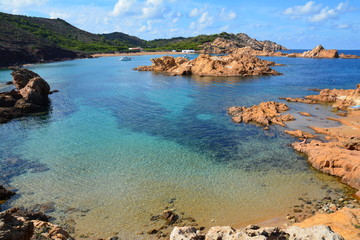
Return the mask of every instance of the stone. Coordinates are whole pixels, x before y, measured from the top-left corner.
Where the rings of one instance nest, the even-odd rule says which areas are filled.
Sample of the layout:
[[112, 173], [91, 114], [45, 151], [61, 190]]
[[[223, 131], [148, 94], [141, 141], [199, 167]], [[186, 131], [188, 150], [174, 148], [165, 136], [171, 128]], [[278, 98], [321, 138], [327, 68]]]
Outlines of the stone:
[[7, 200], [12, 196], [16, 194], [15, 192], [10, 191], [6, 189], [1, 185], [0, 186], [0, 200]]
[[0, 239], [3, 240], [29, 240], [32, 238], [34, 231], [34, 226], [32, 222], [28, 221], [21, 217], [17, 217], [12, 215], [9, 211], [5, 211], [0, 213]]
[[333, 213], [329, 214], [323, 213], [319, 213], [305, 220], [301, 223], [294, 224], [300, 227], [305, 228], [316, 225], [325, 225], [330, 227], [332, 231], [333, 231], [339, 235], [341, 235], [344, 239], [349, 240], [359, 239], [360, 233], [360, 228], [356, 226], [360, 226], [360, 208], [352, 209], [345, 207]]
[[201, 240], [205, 239], [205, 236], [197, 232], [196, 228], [192, 227], [175, 227], [172, 231], [170, 235], [170, 240]]
[[13, 78], [13, 83], [18, 90], [19, 90], [25, 87], [31, 79], [35, 78], [40, 77], [39, 75], [34, 72], [27, 69], [21, 68], [9, 68], [14, 71], [11, 74]]
[[277, 65], [273, 62], [260, 59], [254, 56], [241, 54], [233, 54], [226, 56], [211, 56], [206, 54], [202, 54], [192, 61], [182, 57], [175, 58], [170, 56], [164, 56], [159, 58], [151, 59], [153, 65], [149, 66], [141, 66], [133, 69], [140, 71], [149, 71], [162, 72], [171, 75], [188, 75], [211, 76], [253, 76], [276, 75], [280, 75], [280, 74], [268, 66]]
[[256, 105], [249, 107], [236, 107], [236, 106], [228, 108], [228, 114], [232, 116], [232, 121], [239, 123], [243, 122], [247, 123], [252, 121], [260, 124], [266, 127], [272, 124], [277, 124], [285, 127], [285, 122], [292, 120], [295, 118], [289, 114], [285, 115], [281, 115], [281, 112], [286, 111], [289, 109], [287, 105], [283, 103], [279, 103], [272, 101], [268, 102], [263, 102], [258, 105]]
[[303, 116], [312, 117], [312, 114], [311, 114], [307, 112], [299, 112], [299, 114]]
[[301, 54], [300, 53], [300, 57], [309, 58], [339, 58], [338, 51], [336, 50], [326, 50], [322, 45], [318, 45], [313, 49], [309, 51], [306, 51]]
[[174, 224], [178, 219], [180, 217], [171, 210], [164, 210], [162, 217], [166, 221], [168, 225], [171, 225]]
[[285, 130], [285, 134], [286, 133], [290, 135], [294, 136], [298, 138], [317, 138], [318, 136], [312, 134], [301, 130], [295, 130], [291, 131], [289, 130]]
[[297, 226], [292, 226], [286, 229], [285, 232], [289, 234], [289, 240], [344, 240], [344, 238], [339, 235], [331, 230], [329, 227], [322, 225], [318, 225], [320, 226], [314, 226], [306, 228], [301, 228]]

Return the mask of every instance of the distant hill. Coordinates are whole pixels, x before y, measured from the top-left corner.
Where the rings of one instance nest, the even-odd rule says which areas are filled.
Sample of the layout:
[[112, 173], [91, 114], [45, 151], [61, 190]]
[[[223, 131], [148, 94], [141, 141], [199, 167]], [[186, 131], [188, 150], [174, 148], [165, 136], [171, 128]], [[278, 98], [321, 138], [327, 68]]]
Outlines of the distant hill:
[[[85, 54], [91, 53], [108, 52], [127, 52], [130, 47], [141, 47], [148, 51], [181, 50], [186, 49], [203, 50], [205, 46], [215, 47], [211, 44], [218, 38], [225, 39], [236, 42], [236, 46], [250, 46], [254, 48], [259, 48], [259, 43], [265, 43], [251, 38], [244, 34], [234, 34], [224, 33], [209, 35], [202, 35], [187, 38], [181, 37], [166, 39], [157, 39], [149, 41], [144, 40], [137, 37], [118, 32], [107, 34], [95, 34], [84, 31], [75, 27], [61, 19], [53, 19], [33, 17], [0, 13], [0, 67], [46, 61], [54, 61], [66, 59], [72, 59], [86, 56]], [[280, 46], [273, 42], [267, 41], [269, 46]]]

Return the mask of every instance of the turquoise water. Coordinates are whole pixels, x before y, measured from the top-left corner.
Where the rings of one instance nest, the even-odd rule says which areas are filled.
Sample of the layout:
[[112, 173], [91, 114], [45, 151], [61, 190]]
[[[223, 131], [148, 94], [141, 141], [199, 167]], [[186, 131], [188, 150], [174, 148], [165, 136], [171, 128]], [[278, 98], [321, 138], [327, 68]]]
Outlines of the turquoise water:
[[[314, 93], [311, 88], [354, 88], [360, 81], [360, 59], [318, 59], [266, 58], [286, 65], [275, 69], [285, 74], [280, 76], [239, 78], [178, 77], [131, 70], [137, 66], [150, 64], [150, 56], [136, 56], [131, 62], [120, 62], [117, 57], [78, 60], [28, 66], [48, 81], [52, 88], [61, 91], [50, 96], [52, 104], [49, 114], [15, 120], [0, 126], [1, 182], [18, 189], [18, 197], [7, 203], [6, 207], [51, 202], [55, 204], [56, 211], [51, 213], [56, 223], [73, 218], [76, 222], [76, 234], [98, 237], [106, 237], [119, 230], [124, 238], [132, 239], [138, 232], [146, 231], [151, 216], [161, 212], [171, 199], [175, 199], [175, 207], [196, 219], [200, 225], [239, 225], [258, 222], [269, 218], [286, 215], [289, 208], [296, 203], [299, 196], [306, 194], [313, 198], [322, 197], [326, 192], [320, 187], [327, 183], [334, 188], [344, 188], [334, 178], [318, 173], [309, 166], [305, 158], [295, 153], [288, 144], [295, 140], [284, 134], [285, 127], [272, 126], [270, 132], [251, 124], [234, 124], [226, 113], [227, 107], [235, 105], [251, 105], [281, 97], [300, 97]], [[289, 128], [299, 128], [307, 130], [308, 121], [296, 112], [306, 111], [320, 117], [333, 116], [328, 106], [311, 106], [302, 104], [290, 103], [291, 112], [298, 120], [288, 124]], [[0, 84], [10, 80], [9, 71], [0, 71]], [[316, 122], [324, 126], [337, 126], [324, 118]], [[79, 211], [68, 211], [75, 208]]]

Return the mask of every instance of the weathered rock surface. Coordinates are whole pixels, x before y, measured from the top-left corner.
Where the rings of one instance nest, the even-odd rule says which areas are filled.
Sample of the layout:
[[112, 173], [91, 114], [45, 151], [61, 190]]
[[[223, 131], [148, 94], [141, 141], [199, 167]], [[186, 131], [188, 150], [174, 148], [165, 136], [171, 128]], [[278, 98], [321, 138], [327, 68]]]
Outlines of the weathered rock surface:
[[17, 208], [13, 208], [0, 213], [0, 240], [54, 240], [74, 240], [65, 230], [58, 226], [54, 224], [48, 222], [48, 217], [40, 212], [29, 212], [25, 210]]
[[16, 194], [15, 192], [10, 191], [6, 189], [1, 185], [0, 186], [0, 201], [2, 200], [6, 200], [10, 198], [12, 196]]
[[17, 68], [13, 68], [12, 77], [13, 75], [13, 82], [16, 88], [16, 89], [9, 92], [0, 93], [0, 123], [4, 123], [14, 118], [20, 117], [26, 115], [30, 113], [34, 113], [43, 111], [47, 111], [49, 101], [48, 96], [50, 92], [50, 87], [47, 82], [43, 79], [37, 74], [29, 70], [25, 69]]
[[344, 240], [341, 236], [334, 232], [328, 226], [316, 226], [304, 228], [296, 226], [289, 227], [284, 229], [275, 227], [260, 227], [253, 225], [251, 225], [244, 229], [235, 229], [228, 226], [220, 227], [218, 226], [210, 228], [208, 232], [205, 233], [198, 231], [193, 227], [178, 227], [174, 228], [170, 236], [170, 240], [197, 240], [201, 239], [210, 240], [282, 240]]
[[247, 123], [253, 121], [260, 124], [264, 126], [268, 126], [271, 124], [276, 124], [284, 126], [286, 121], [294, 120], [293, 116], [289, 114], [285, 115], [281, 115], [281, 111], [282, 112], [289, 110], [288, 106], [285, 104], [272, 101], [267, 102], [263, 102], [258, 105], [255, 105], [251, 107], [238, 107], [236, 106], [228, 108], [228, 114], [232, 116], [232, 121], [239, 123], [243, 122]]
[[303, 116], [312, 117], [313, 115], [307, 112], [299, 112], [299, 114]]
[[320, 225], [316, 226], [314, 226], [303, 228], [296, 226], [289, 227], [286, 231], [289, 235], [288, 239], [299, 240], [344, 240], [344, 238], [331, 230], [328, 226]]
[[290, 135], [294, 136], [298, 138], [317, 138], [318, 136], [312, 134], [301, 130], [292, 130], [294, 131], [289, 130], [285, 130], [285, 134], [286, 133]]
[[[359, 190], [360, 188], [360, 151], [349, 150], [344, 148], [340, 142], [330, 142], [324, 143], [313, 139], [310, 143], [302, 144], [298, 142], [293, 143], [292, 145], [295, 150], [299, 152], [304, 153], [308, 156], [308, 161], [317, 169], [323, 172], [340, 177], [342, 181], [350, 186]], [[357, 194], [360, 196], [360, 190]]]
[[229, 36], [225, 38], [225, 36], [216, 38], [214, 41], [203, 44], [203, 53], [234, 53], [237, 49], [241, 48], [246, 47], [259, 51], [272, 52], [279, 50], [286, 50], [286, 48], [274, 42], [268, 41], [259, 41], [255, 39], [251, 38], [246, 34], [242, 33], [237, 34]]
[[306, 58], [339, 58], [338, 51], [333, 49], [331, 50], [326, 50], [322, 45], [318, 45], [313, 49], [312, 50], [303, 52], [300, 56]]
[[351, 106], [360, 105], [360, 84], [358, 84], [356, 89], [342, 90], [344, 89], [334, 89], [332, 90], [328, 89], [324, 89], [319, 92], [319, 94], [306, 96], [305, 98], [279, 98], [290, 102], [300, 102], [309, 104], [324, 103], [333, 103], [333, 107], [340, 109], [345, 110]]
[[341, 53], [339, 56], [340, 58], [349, 59], [360, 58], [360, 56], [356, 55], [349, 54], [345, 54]]
[[340, 235], [346, 240], [351, 240], [360, 239], [360, 228], [357, 226], [360, 226], [360, 209], [343, 208], [331, 214], [325, 214], [317, 213], [315, 216], [311, 217], [300, 223], [294, 225], [305, 228], [316, 225], [324, 225], [328, 226], [335, 232]]
[[254, 56], [246, 55], [234, 54], [227, 56], [213, 56], [202, 54], [194, 60], [189, 60], [182, 57], [173, 58], [175, 57], [168, 56], [152, 59], [152, 66], [141, 66], [134, 69], [140, 71], [148, 71], [163, 72], [172, 75], [189, 75], [212, 76], [252, 76], [275, 75], [281, 75], [279, 73], [269, 67], [270, 66], [276, 65], [274, 62], [262, 60]]

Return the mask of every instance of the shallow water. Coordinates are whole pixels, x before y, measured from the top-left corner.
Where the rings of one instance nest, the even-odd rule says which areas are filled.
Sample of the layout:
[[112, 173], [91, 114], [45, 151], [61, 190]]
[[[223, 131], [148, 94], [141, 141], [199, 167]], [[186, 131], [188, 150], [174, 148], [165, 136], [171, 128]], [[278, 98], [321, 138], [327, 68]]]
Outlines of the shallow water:
[[[344, 188], [336, 179], [314, 171], [303, 157], [294, 152], [289, 145], [295, 139], [284, 134], [282, 127], [272, 126], [270, 132], [251, 124], [234, 124], [226, 113], [227, 107], [235, 105], [250, 105], [287, 96], [296, 97], [313, 94], [312, 88], [354, 88], [360, 81], [360, 59], [318, 59], [266, 58], [287, 65], [275, 68], [285, 75], [272, 77], [226, 78], [176, 77], [131, 70], [136, 66], [149, 64], [151, 56], [136, 56], [131, 62], [119, 62], [117, 57], [78, 60], [55, 63], [34, 65], [29, 67], [48, 81], [52, 88], [61, 91], [51, 95], [52, 107], [48, 115], [19, 119], [0, 126], [1, 139], [0, 146], [1, 162], [3, 166], [13, 157], [20, 162], [12, 167], [13, 172], [0, 180], [18, 189], [18, 197], [7, 203], [6, 207], [21, 205], [30, 206], [37, 203], [54, 202], [56, 211], [50, 214], [59, 222], [71, 218], [76, 221], [76, 234], [107, 238], [113, 232], [120, 232], [124, 238], [138, 238], [137, 232], [147, 231], [150, 216], [162, 213], [163, 208], [170, 205], [196, 219], [200, 225], [240, 225], [259, 222], [271, 217], [282, 216], [296, 203], [298, 197], [307, 194], [311, 198], [322, 198], [327, 192], [320, 187], [327, 183], [332, 188]], [[322, 118], [316, 123], [326, 126], [337, 126], [335, 122], [328, 121], [324, 117], [333, 115], [329, 106], [312, 106], [290, 102], [291, 112], [299, 119], [287, 125], [290, 129], [300, 128], [308, 131], [306, 118], [298, 115], [298, 111], [307, 111]], [[10, 80], [9, 71], [0, 71], [0, 84]], [[42, 165], [25, 173], [35, 163]], [[174, 203], [168, 204], [172, 198]]]

